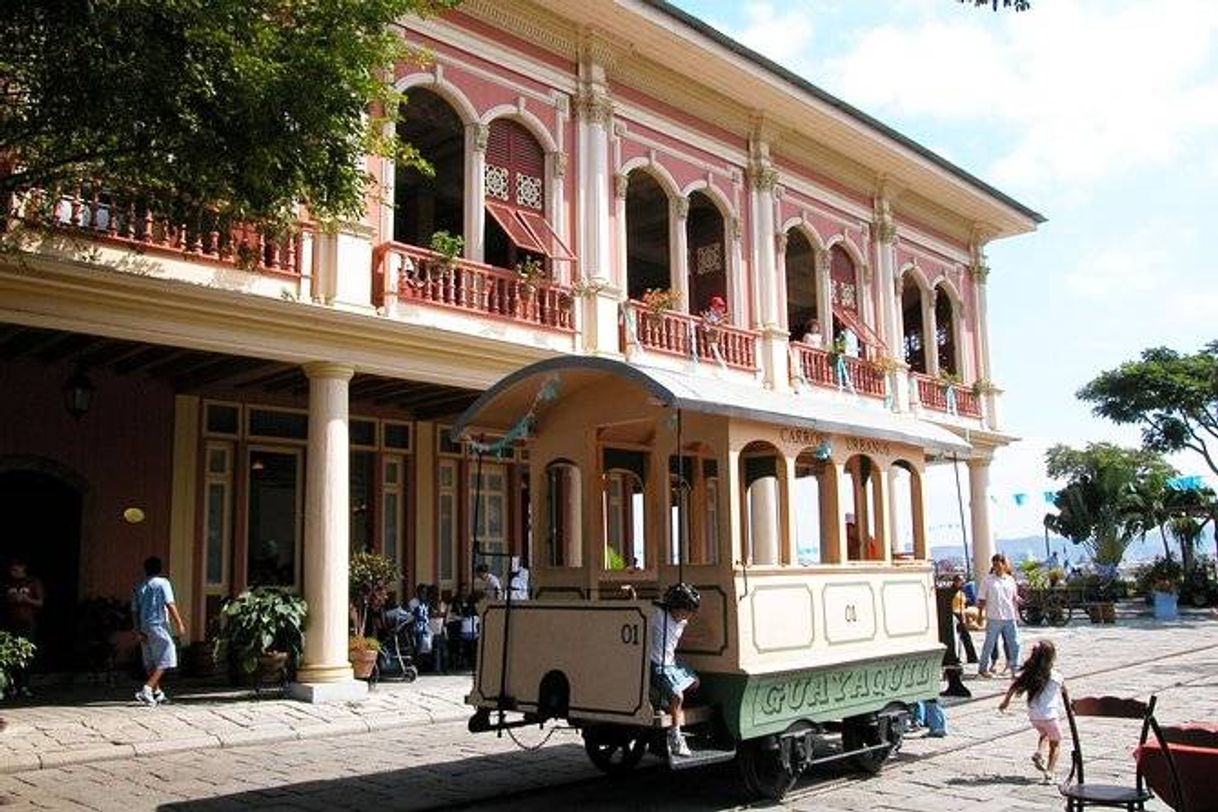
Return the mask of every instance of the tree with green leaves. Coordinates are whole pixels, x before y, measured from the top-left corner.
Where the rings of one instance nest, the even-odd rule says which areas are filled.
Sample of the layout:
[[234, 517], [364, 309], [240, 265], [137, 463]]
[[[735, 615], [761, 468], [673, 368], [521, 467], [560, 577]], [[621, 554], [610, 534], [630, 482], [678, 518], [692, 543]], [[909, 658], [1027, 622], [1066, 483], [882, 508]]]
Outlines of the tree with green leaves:
[[1056, 493], [1054, 503], [1059, 513], [1046, 516], [1045, 522], [1049, 529], [1083, 546], [1095, 563], [1113, 565], [1119, 564], [1128, 546], [1142, 530], [1149, 514], [1144, 495], [1154, 490], [1154, 483], [1165, 482], [1176, 473], [1155, 451], [1129, 449], [1106, 443], [1091, 443], [1083, 451], [1059, 444], [1049, 449], [1046, 455], [1047, 472], [1050, 478], [1065, 480], [1067, 484]]
[[400, 100], [385, 78], [394, 60], [412, 56], [395, 24], [403, 16], [433, 14], [455, 6], [459, 0], [95, 0], [32, 0], [6, 4], [0, 23], [0, 199], [27, 188], [45, 189], [51, 198], [82, 185], [150, 194], [172, 207], [206, 206], [251, 225], [291, 222], [300, 203], [320, 221], [357, 217], [363, 212], [372, 180], [363, 168], [365, 155], [391, 156], [404, 164], [420, 165], [417, 152], [391, 135]]
[[1077, 398], [1092, 404], [1093, 414], [1120, 424], [1140, 426], [1145, 448], [1158, 452], [1194, 451], [1202, 457], [1211, 471], [1218, 474], [1218, 466], [1212, 446], [1218, 439], [1218, 341], [1212, 341], [1196, 354], [1181, 354], [1164, 346], [1143, 351], [1140, 360], [1126, 362], [1114, 369], [1103, 372], [1077, 392]]

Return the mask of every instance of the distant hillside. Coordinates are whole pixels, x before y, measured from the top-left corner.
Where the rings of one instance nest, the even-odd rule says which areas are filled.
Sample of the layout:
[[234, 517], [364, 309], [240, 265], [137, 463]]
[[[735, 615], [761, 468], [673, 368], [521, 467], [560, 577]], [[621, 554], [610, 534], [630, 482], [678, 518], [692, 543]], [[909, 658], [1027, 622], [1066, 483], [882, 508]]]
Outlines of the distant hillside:
[[[1011, 539], [1000, 539], [996, 542], [998, 549], [1015, 562], [1031, 558], [1039, 560], [1046, 558], [1045, 540], [1043, 536], [1028, 536]], [[1145, 541], [1136, 541], [1127, 549], [1124, 561], [1131, 562], [1151, 560], [1163, 554], [1163, 545], [1159, 533], [1147, 534]], [[1050, 537], [1050, 550], [1058, 552], [1059, 557], [1073, 561], [1086, 556], [1084, 548], [1059, 537]], [[936, 545], [931, 548], [931, 557], [936, 560], [962, 559], [963, 555], [962, 545]], [[1212, 555], [1214, 551], [1212, 528], [1208, 526], [1198, 546], [1199, 553]], [[1174, 554], [1178, 555], [1179, 545], [1173, 540], [1168, 541]]]

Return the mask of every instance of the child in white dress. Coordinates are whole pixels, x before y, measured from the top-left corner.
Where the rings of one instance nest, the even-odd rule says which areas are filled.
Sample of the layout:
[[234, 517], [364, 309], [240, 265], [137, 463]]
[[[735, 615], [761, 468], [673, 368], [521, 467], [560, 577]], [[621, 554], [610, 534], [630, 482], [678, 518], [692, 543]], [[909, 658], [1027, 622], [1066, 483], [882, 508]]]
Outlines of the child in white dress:
[[[1013, 696], [1021, 694], [1027, 694], [1029, 722], [1039, 735], [1037, 749], [1030, 760], [1042, 775], [1043, 783], [1051, 783], [1054, 777], [1062, 736], [1059, 720], [1068, 697], [1061, 672], [1053, 668], [1056, 656], [1055, 648], [1052, 642], [1043, 639], [1034, 646], [1030, 655], [999, 705], [1000, 712], [1006, 710]], [[1044, 753], [1047, 744], [1047, 762]]]

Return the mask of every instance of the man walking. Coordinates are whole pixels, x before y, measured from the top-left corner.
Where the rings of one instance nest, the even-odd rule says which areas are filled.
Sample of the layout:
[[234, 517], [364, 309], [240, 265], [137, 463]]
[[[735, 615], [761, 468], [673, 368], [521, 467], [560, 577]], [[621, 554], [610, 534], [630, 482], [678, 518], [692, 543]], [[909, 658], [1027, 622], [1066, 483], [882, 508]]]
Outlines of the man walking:
[[175, 644], [168, 627], [171, 620], [179, 636], [185, 635], [185, 627], [175, 604], [173, 590], [169, 581], [162, 573], [162, 560], [154, 556], [144, 562], [145, 578], [135, 587], [132, 604], [142, 651], [143, 662], [148, 676], [146, 682], [134, 698], [142, 704], [153, 707], [166, 701], [166, 696], [160, 687], [160, 682], [166, 670], [177, 666], [177, 657]]

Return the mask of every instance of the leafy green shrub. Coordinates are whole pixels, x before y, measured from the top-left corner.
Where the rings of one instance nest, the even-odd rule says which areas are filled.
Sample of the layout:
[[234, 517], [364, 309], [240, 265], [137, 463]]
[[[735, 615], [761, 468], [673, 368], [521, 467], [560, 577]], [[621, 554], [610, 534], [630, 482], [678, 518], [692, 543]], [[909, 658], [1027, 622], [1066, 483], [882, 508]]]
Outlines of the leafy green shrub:
[[29, 666], [33, 660], [36, 649], [35, 645], [23, 637], [18, 636], [6, 631], [0, 631], [0, 697], [11, 683], [12, 677], [16, 672]]
[[296, 661], [303, 649], [303, 633], [308, 607], [303, 598], [276, 588], [260, 587], [252, 590], [246, 590], [236, 597], [227, 599], [222, 606], [221, 613], [224, 619], [223, 636], [228, 642], [230, 654], [237, 658], [241, 668], [246, 674], [256, 670], [258, 657], [269, 652], [287, 652], [291, 661]]

